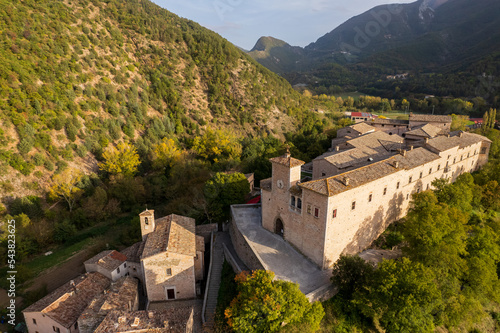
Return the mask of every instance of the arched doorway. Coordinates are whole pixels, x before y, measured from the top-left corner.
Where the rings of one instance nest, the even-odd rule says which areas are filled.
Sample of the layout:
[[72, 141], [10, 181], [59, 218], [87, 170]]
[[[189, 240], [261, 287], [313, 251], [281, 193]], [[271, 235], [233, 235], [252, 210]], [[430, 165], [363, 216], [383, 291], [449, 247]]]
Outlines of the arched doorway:
[[282, 221], [279, 217], [276, 221], [275, 233], [280, 236], [283, 237], [284, 235], [284, 226]]

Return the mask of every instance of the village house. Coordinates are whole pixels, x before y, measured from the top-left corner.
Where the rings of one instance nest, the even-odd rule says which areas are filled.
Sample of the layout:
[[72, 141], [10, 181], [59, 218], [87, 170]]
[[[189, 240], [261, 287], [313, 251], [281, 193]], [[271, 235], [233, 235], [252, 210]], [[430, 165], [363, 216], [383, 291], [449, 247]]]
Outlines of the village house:
[[102, 294], [110, 286], [111, 282], [107, 277], [97, 272], [92, 272], [81, 276], [65, 284], [33, 304], [26, 308], [23, 312], [29, 333], [45, 333], [49, 332], [66, 333], [74, 333], [79, 332], [78, 319], [81, 314], [95, 297]]
[[195, 221], [194, 219], [173, 214], [159, 219], [155, 219], [153, 210], [146, 210], [140, 214], [141, 231], [143, 239], [143, 248], [140, 256], [142, 269], [147, 297], [149, 302], [153, 302], [197, 298], [197, 281], [203, 280], [204, 264], [204, 237], [196, 235]]
[[[400, 136], [383, 132], [388, 136], [380, 136], [380, 131], [366, 131], [355, 138], [344, 140], [345, 150], [337, 141], [331, 152], [313, 161], [313, 180], [301, 182], [301, 166], [305, 163], [286, 154], [272, 159], [272, 177], [261, 181], [262, 199], [262, 227], [279, 235], [323, 269], [331, 267], [338, 259], [341, 254], [355, 254], [367, 248], [386, 228], [390, 223], [406, 215], [412, 194], [431, 189], [433, 180], [446, 178], [453, 182], [461, 174], [477, 170], [487, 163], [491, 141], [483, 136], [461, 132], [447, 133], [448, 125], [447, 118], [440, 118], [441, 122], [433, 122], [430, 127], [419, 123], [421, 118], [415, 116], [405, 126], [412, 124], [420, 130], [412, 133], [411, 139], [404, 142]], [[419, 147], [408, 145], [408, 141], [419, 143]], [[402, 134], [412, 130], [408, 128]]]
[[108, 250], [100, 253], [88, 260], [83, 263], [87, 272], [98, 272], [102, 274], [114, 282], [124, 276], [128, 274], [127, 263], [127, 257], [123, 254], [115, 250]]

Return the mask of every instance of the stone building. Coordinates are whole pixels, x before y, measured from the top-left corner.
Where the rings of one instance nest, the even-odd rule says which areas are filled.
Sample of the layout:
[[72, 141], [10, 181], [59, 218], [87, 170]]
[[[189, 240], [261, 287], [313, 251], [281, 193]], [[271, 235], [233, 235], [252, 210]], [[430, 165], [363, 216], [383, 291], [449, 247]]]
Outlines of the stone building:
[[87, 272], [98, 272], [102, 274], [107, 277], [114, 282], [128, 274], [127, 260], [127, 256], [115, 250], [106, 250], [108, 251], [103, 251], [90, 259], [84, 262], [84, 265]]
[[95, 333], [126, 333], [153, 332], [158, 333], [162, 332], [169, 333], [189, 333], [193, 332], [194, 316], [194, 312], [193, 308], [187, 307], [179, 307], [165, 310], [145, 311], [128, 312], [122, 311], [113, 311], [109, 313], [101, 324], [96, 328]]
[[23, 312], [29, 333], [44, 333], [48, 332], [67, 333], [74, 333], [79, 332], [78, 319], [82, 313], [96, 296], [101, 295], [109, 286], [112, 281], [97, 271], [79, 277], [65, 284], [25, 309]]
[[123, 311], [130, 312], [137, 311], [139, 306], [138, 285], [137, 280], [128, 276], [127, 277], [123, 277], [116, 282], [111, 284], [111, 286], [101, 294], [94, 298], [78, 318], [79, 333], [93, 333], [105, 318], [110, 311]]
[[[262, 197], [262, 227], [280, 235], [319, 266], [326, 269], [332, 266], [343, 253], [352, 254], [360, 252], [371, 244], [385, 229], [392, 222], [404, 216], [409, 208], [411, 194], [432, 188], [431, 181], [440, 178], [447, 178], [454, 182], [461, 173], [475, 171], [487, 163], [491, 141], [479, 135], [459, 132], [447, 135], [425, 138], [420, 148], [411, 147], [385, 154], [378, 160], [374, 157], [367, 165], [352, 163], [352, 169], [344, 171], [339, 168], [323, 169], [321, 175], [314, 171], [313, 180], [301, 183], [301, 166], [305, 163], [292, 157], [288, 154], [272, 159], [272, 178], [261, 181]], [[385, 146], [383, 141], [369, 133], [365, 137], [374, 139], [369, 149], [377, 150], [376, 145]]]
[[401, 135], [404, 133], [416, 128], [417, 127], [429, 124], [441, 129], [445, 132], [449, 132], [451, 127], [452, 120], [451, 116], [437, 115], [426, 115], [412, 114], [412, 112], [409, 116], [409, 120], [385, 119], [377, 118], [371, 119], [365, 123], [375, 128], [378, 130], [383, 131], [389, 134], [396, 134]]
[[146, 292], [149, 302], [166, 301], [171, 300], [196, 298], [196, 283], [203, 279], [204, 265], [204, 237], [196, 235], [195, 220], [191, 218], [175, 215], [171, 215], [155, 220], [153, 211], [147, 210], [140, 214], [141, 230], [143, 238], [143, 247], [140, 257]]

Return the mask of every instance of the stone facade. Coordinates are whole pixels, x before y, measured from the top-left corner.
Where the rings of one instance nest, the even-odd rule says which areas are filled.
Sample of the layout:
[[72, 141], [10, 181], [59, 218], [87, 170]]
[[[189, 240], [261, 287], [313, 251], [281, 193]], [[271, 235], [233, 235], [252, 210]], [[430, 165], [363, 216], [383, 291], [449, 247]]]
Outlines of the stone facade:
[[196, 297], [195, 278], [195, 266], [193, 256], [189, 256], [175, 253], [162, 252], [158, 254], [142, 260], [143, 269], [146, 283], [147, 298], [151, 302], [181, 299], [188, 299]]
[[392, 222], [404, 216], [408, 210], [412, 194], [432, 188], [431, 181], [440, 178], [449, 178], [453, 183], [460, 174], [477, 170], [487, 162], [491, 141], [479, 135], [459, 132], [448, 136], [442, 136], [426, 140], [421, 148], [402, 150], [397, 154], [350, 171], [300, 183], [301, 162], [287, 155], [271, 160], [273, 168], [272, 178], [262, 181], [262, 224], [265, 229], [280, 234], [300, 251], [319, 266], [325, 269], [331, 267], [343, 253], [352, 254], [360, 252], [371, 244], [385, 229]]
[[144, 240], [140, 257], [144, 283], [146, 292], [149, 302], [167, 301], [179, 299], [190, 299], [196, 297], [196, 282], [202, 280], [204, 275], [204, 236], [196, 236], [195, 220], [190, 218], [173, 214], [156, 220], [150, 210], [140, 214], [141, 220], [141, 228]]

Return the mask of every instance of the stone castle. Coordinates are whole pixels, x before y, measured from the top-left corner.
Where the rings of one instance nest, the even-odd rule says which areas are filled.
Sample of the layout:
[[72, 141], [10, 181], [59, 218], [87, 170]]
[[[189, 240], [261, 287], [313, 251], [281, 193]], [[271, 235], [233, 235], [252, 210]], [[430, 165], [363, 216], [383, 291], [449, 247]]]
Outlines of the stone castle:
[[371, 121], [350, 126], [339, 131], [338, 136], [332, 143], [332, 149], [312, 162], [312, 178], [304, 181], [301, 173], [304, 162], [291, 157], [289, 153], [272, 159], [272, 178], [261, 181], [262, 201], [262, 227], [281, 236], [321, 268], [328, 269], [337, 261], [341, 254], [355, 254], [367, 248], [386, 228], [390, 223], [406, 215], [409, 208], [412, 194], [431, 189], [433, 181], [440, 178], [449, 178], [453, 183], [460, 174], [477, 170], [487, 163], [491, 141], [480, 135], [462, 132], [450, 132], [451, 116], [411, 116], [409, 121]]

